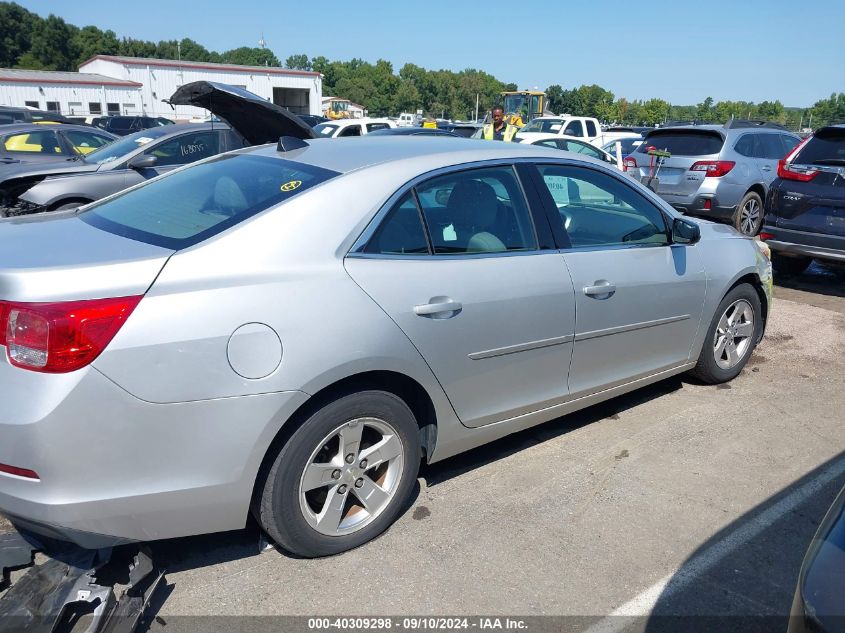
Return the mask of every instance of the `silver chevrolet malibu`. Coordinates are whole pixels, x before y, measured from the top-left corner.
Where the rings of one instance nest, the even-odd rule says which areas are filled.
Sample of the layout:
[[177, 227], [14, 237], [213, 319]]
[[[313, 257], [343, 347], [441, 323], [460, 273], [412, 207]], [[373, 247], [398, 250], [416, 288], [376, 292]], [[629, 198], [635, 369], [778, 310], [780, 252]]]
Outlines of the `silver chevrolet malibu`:
[[431, 463], [687, 370], [706, 383], [728, 382], [740, 372], [763, 334], [771, 302], [771, 269], [766, 248], [725, 226], [685, 218], [637, 182], [596, 160], [540, 147], [459, 139], [374, 137], [331, 140], [292, 139], [213, 157], [74, 211], [0, 220], [0, 406], [0, 511], [19, 527], [93, 547], [242, 528], [251, 512], [276, 543], [301, 556], [323, 556], [361, 545], [384, 531], [406, 507], [422, 460]]

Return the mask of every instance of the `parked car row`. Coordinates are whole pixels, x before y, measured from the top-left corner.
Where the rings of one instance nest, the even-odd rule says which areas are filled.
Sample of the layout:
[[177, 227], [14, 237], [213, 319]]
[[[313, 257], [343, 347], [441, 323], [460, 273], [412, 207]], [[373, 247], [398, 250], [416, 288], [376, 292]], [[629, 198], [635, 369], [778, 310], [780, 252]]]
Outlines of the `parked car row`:
[[[206, 107], [214, 94], [214, 110], [236, 124], [235, 129], [224, 123], [180, 124], [157, 126], [122, 137], [110, 136], [114, 141], [87, 152], [79, 152], [71, 159], [35, 164], [0, 166], [0, 217], [75, 208], [150, 179], [182, 166], [224, 152], [255, 144], [270, 142], [292, 132], [308, 137], [313, 136], [311, 128], [289, 112], [244, 90], [210, 82], [196, 82], [182, 87], [170, 98], [174, 104]], [[65, 137], [64, 126], [52, 126], [51, 130]], [[90, 128], [82, 128], [92, 134], [109, 134]]]

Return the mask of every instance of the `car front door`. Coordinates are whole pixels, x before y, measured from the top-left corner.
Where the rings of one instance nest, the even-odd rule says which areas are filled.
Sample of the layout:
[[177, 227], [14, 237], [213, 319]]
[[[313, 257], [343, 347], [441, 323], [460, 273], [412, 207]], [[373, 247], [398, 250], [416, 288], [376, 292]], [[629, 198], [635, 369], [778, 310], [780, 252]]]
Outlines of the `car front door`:
[[660, 209], [621, 177], [583, 166], [565, 165], [539, 165], [538, 179], [554, 229], [565, 248], [561, 252], [574, 284], [576, 313], [575, 336], [569, 386], [572, 397], [582, 396], [682, 365], [689, 361], [692, 341], [699, 327], [705, 293], [705, 274], [698, 246], [671, 244], [670, 230], [666, 218]]
[[572, 283], [563, 261], [552, 245], [547, 219], [540, 214], [541, 228], [536, 233], [520, 181], [512, 165], [451, 172], [419, 184], [397, 201], [345, 261], [348, 274], [380, 305], [415, 345], [442, 385], [462, 423], [473, 428], [548, 407], [567, 399], [567, 377], [571, 356], [575, 314]]

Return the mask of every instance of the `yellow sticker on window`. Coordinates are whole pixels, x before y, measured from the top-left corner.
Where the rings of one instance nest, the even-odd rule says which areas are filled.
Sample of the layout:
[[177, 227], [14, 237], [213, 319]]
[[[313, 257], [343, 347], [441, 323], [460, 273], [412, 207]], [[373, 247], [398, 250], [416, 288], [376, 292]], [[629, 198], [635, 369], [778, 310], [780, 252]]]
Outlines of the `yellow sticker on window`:
[[297, 180], [292, 180], [281, 185], [280, 189], [284, 192], [289, 192], [294, 190], [300, 187], [303, 181]]

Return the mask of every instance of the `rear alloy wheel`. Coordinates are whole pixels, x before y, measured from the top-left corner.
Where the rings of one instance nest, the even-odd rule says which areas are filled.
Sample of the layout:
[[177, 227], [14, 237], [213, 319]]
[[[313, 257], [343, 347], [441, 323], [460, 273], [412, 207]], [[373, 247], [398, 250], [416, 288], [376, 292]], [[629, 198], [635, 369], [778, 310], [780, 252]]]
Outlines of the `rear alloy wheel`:
[[812, 259], [808, 257], [793, 257], [772, 253], [772, 264], [775, 272], [785, 275], [798, 275], [804, 272], [810, 264]]
[[260, 524], [276, 542], [286, 549], [301, 556], [316, 557], [334, 554], [359, 546], [382, 533], [401, 513], [415, 484], [420, 460], [418, 426], [412, 412], [403, 401], [393, 394], [379, 391], [366, 391], [346, 396], [330, 403], [312, 415], [294, 434], [280, 451], [266, 477], [256, 511]]
[[711, 384], [726, 382], [737, 376], [743, 369], [756, 345], [762, 329], [762, 313], [760, 299], [755, 289], [750, 284], [741, 284], [734, 288], [724, 297], [716, 311], [710, 325], [696, 367], [690, 372], [704, 382]]
[[748, 192], [743, 198], [739, 204], [735, 213], [733, 224], [742, 233], [749, 236], [754, 236], [758, 234], [762, 224], [763, 214], [763, 207], [761, 197], [756, 192]]

